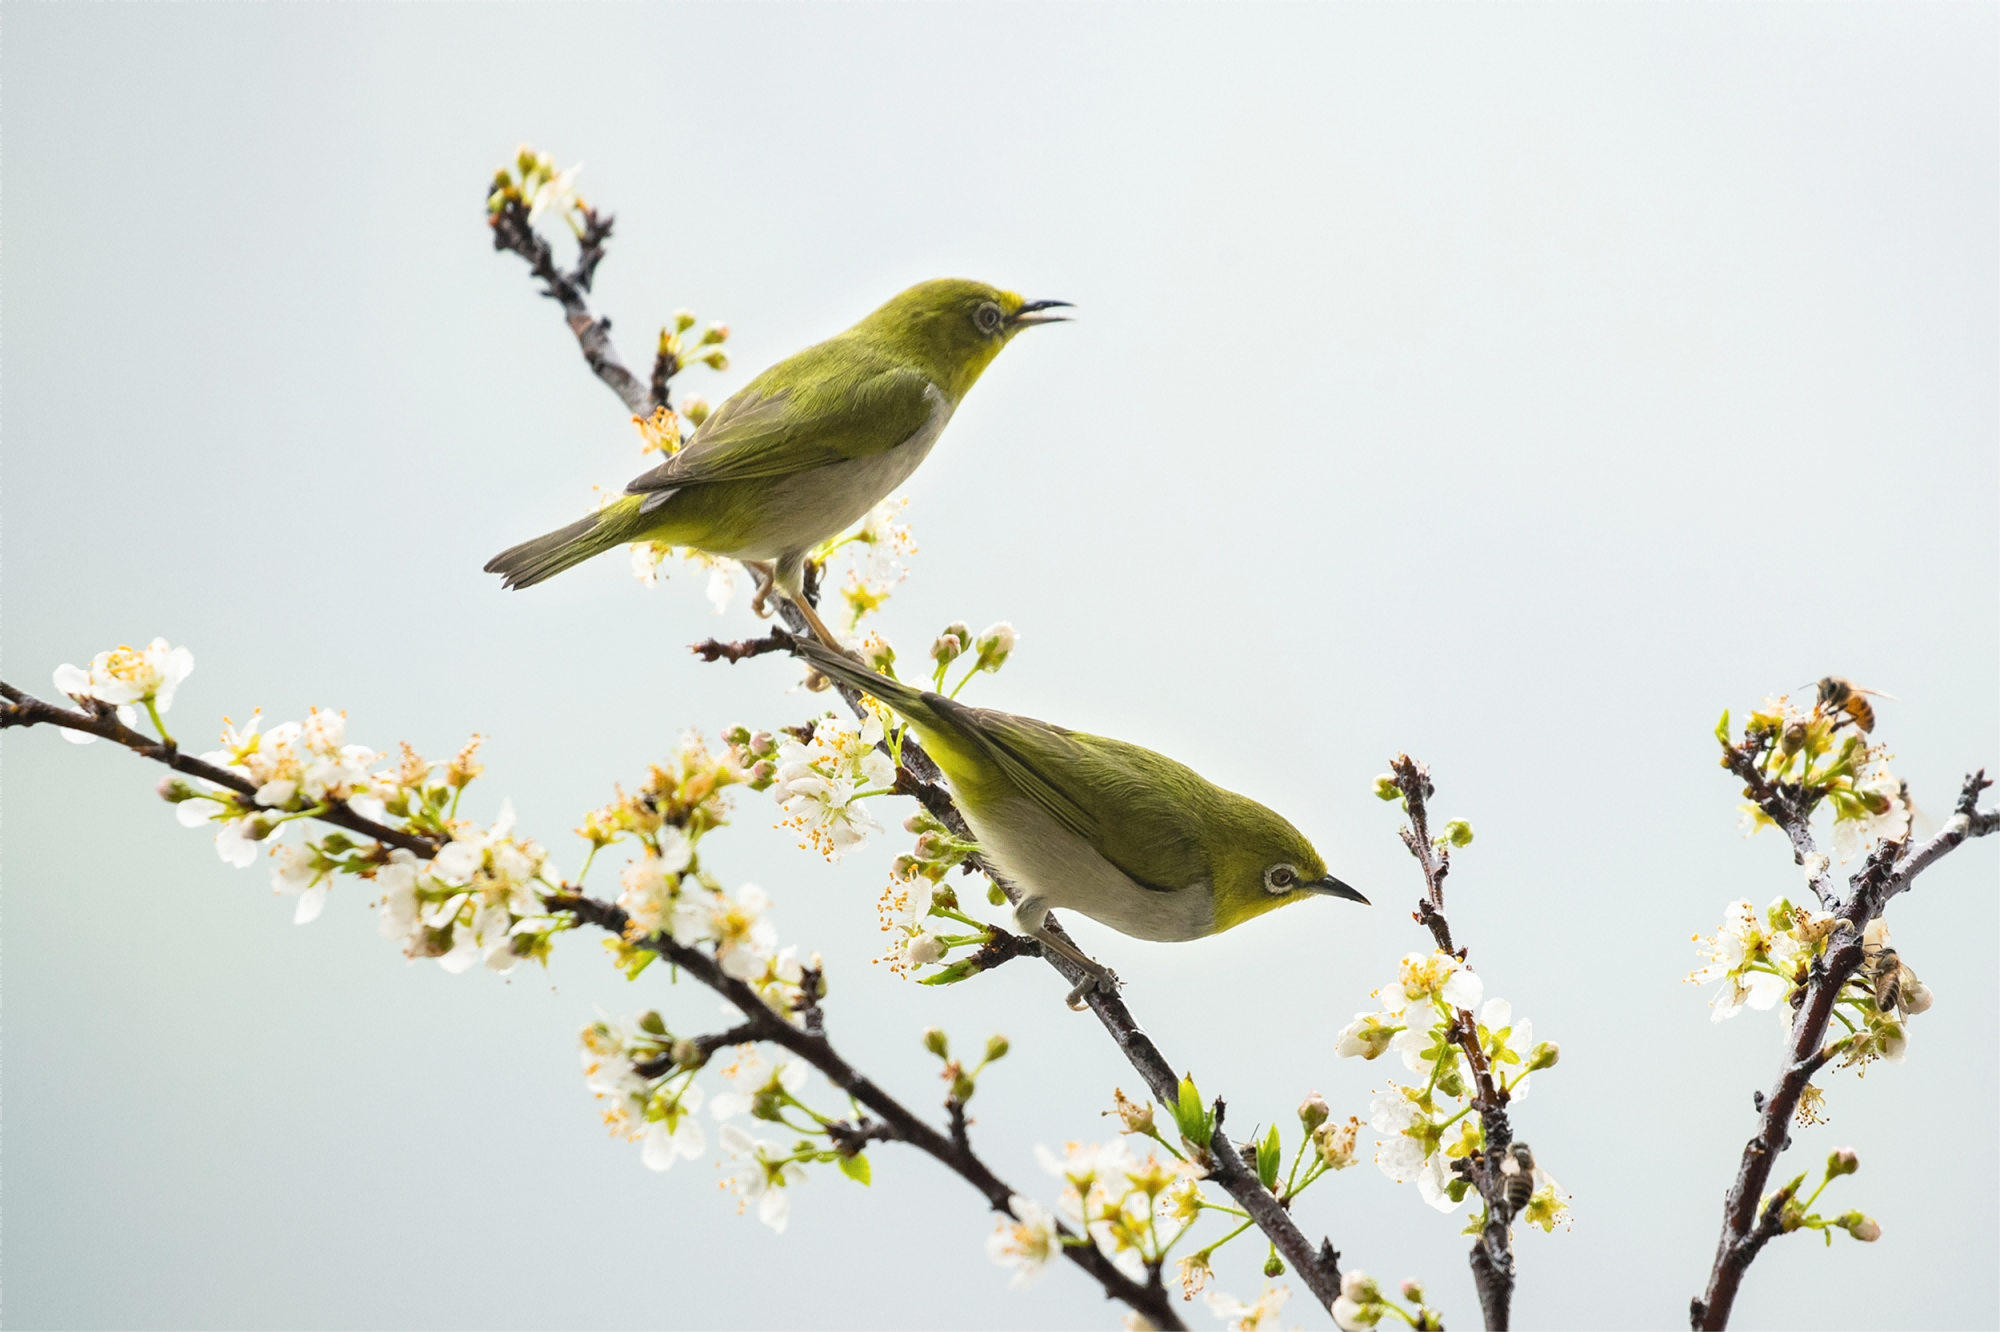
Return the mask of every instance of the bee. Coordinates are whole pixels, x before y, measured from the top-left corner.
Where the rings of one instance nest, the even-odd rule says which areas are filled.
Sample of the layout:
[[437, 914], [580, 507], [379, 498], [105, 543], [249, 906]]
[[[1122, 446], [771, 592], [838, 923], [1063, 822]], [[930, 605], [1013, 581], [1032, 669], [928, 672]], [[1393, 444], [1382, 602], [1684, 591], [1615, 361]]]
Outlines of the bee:
[[1864, 696], [1894, 699], [1893, 695], [1861, 687], [1844, 678], [1830, 675], [1817, 681], [1817, 707], [1820, 712], [1835, 715], [1844, 714], [1863, 733], [1871, 733], [1875, 723], [1874, 711]]
[[1865, 973], [1871, 985], [1877, 1009], [1885, 1013], [1893, 1012], [1901, 999], [1904, 969], [1895, 950], [1885, 947], [1870, 960]]
[[1525, 1208], [1534, 1191], [1535, 1160], [1526, 1143], [1516, 1142], [1501, 1156], [1498, 1169], [1504, 1180], [1504, 1196], [1510, 1214], [1518, 1214]]

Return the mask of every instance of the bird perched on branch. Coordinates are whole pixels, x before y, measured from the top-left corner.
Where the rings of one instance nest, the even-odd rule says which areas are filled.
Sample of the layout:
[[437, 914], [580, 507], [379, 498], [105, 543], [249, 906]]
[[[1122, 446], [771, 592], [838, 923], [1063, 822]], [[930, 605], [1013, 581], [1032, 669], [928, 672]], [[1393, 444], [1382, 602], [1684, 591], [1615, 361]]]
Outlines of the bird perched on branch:
[[1136, 745], [1073, 731], [1031, 718], [970, 706], [892, 680], [840, 653], [803, 639], [792, 640], [797, 654], [826, 676], [871, 695], [906, 719], [951, 783], [954, 795], [985, 856], [1021, 892], [1014, 916], [1018, 928], [1072, 961], [1087, 974], [1068, 998], [1074, 1008], [1091, 986], [1114, 990], [1116, 975], [1049, 933], [1044, 919], [1054, 907], [1076, 910], [1128, 936], [1155, 941], [1191, 940], [1218, 933], [1281, 906], [1319, 895], [1367, 903], [1363, 894], [1331, 875], [1308, 839], [1284, 818], [1258, 802], [1216, 786], [1182, 764]]
[[956, 407], [1001, 349], [1023, 328], [1064, 319], [1046, 312], [1068, 302], [1024, 300], [1016, 294], [969, 280], [939, 279], [912, 286], [847, 330], [764, 371], [702, 422], [685, 448], [628, 484], [625, 496], [571, 525], [510, 548], [485, 564], [511, 588], [531, 586], [597, 554], [631, 542], [656, 541], [738, 559], [797, 606], [824, 642], [837, 643], [803, 596], [804, 561], [812, 547], [852, 525], [910, 476], [928, 454]]

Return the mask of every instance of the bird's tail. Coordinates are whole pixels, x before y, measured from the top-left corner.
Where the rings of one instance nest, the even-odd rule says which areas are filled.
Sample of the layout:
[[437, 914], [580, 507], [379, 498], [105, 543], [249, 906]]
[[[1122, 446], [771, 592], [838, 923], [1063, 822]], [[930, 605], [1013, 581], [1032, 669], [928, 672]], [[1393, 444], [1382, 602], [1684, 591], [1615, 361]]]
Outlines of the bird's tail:
[[596, 555], [637, 538], [643, 496], [633, 495], [618, 501], [574, 523], [512, 547], [493, 557], [484, 567], [485, 572], [502, 574], [506, 589], [529, 587]]
[[817, 670], [832, 679], [874, 697], [924, 730], [935, 727], [939, 722], [942, 709], [935, 705], [944, 702], [939, 697], [875, 672], [865, 665], [814, 640], [799, 637], [794, 639], [794, 651]]

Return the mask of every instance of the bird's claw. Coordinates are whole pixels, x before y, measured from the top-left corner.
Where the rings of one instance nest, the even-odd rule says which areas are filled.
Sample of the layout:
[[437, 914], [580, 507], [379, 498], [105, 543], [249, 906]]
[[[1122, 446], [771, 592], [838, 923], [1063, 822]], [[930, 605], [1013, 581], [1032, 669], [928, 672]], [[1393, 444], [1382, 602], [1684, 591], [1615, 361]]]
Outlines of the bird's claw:
[[1116, 996], [1121, 984], [1115, 973], [1107, 968], [1098, 973], [1087, 974], [1077, 982], [1066, 997], [1066, 1006], [1073, 1011], [1084, 1011], [1087, 1007], [1087, 997], [1092, 991]]

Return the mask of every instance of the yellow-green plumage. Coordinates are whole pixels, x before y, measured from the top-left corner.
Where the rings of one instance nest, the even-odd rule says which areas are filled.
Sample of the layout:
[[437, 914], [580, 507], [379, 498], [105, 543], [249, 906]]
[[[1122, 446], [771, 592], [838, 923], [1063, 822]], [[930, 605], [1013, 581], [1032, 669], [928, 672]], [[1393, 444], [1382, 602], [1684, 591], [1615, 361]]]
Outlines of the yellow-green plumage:
[[1367, 901], [1329, 873], [1305, 836], [1278, 814], [1254, 800], [1220, 788], [1171, 758], [1126, 742], [1075, 732], [1034, 719], [967, 706], [889, 679], [844, 656], [801, 639], [797, 649], [821, 672], [879, 699], [907, 720], [951, 782], [956, 800], [985, 852], [1021, 891], [1016, 923], [1049, 943], [1042, 919], [1051, 908], [1074, 909], [1135, 938], [1164, 941], [1201, 938], [1312, 895]]
[[626, 496], [580, 521], [502, 552], [485, 566], [513, 587], [527, 587], [620, 544], [654, 540], [747, 561], [770, 561], [777, 590], [799, 599], [805, 555], [813, 546], [857, 522], [916, 469], [982, 371], [1019, 329], [1058, 318], [1037, 313], [1064, 302], [1024, 302], [1019, 295], [967, 280], [940, 279], [907, 289], [846, 331], [769, 368], [715, 410], [678, 454], [628, 484]]

